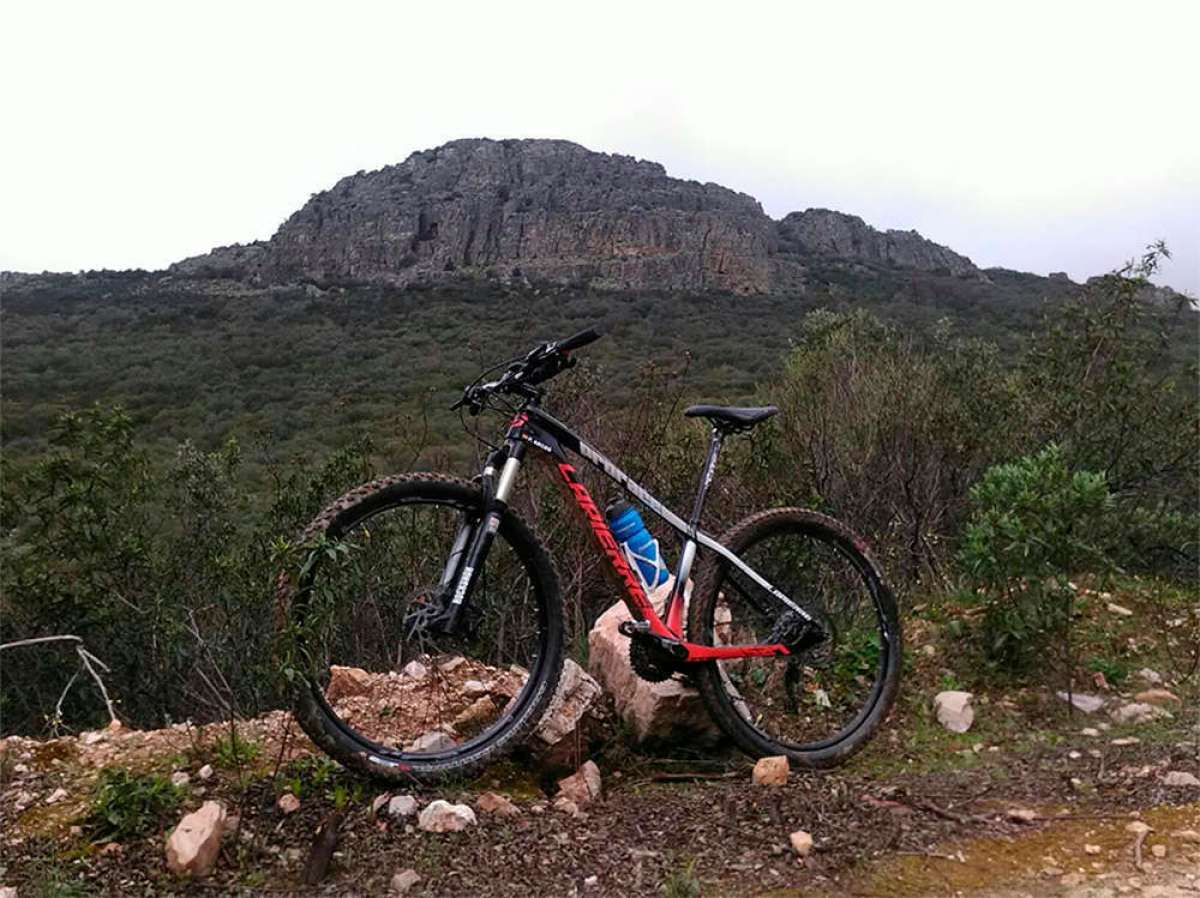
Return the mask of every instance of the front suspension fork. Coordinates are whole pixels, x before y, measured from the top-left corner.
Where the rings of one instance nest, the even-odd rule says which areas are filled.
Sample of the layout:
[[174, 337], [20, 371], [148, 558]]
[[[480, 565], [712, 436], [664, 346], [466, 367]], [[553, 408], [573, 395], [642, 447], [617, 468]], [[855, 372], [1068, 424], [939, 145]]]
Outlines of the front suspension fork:
[[444, 633], [451, 634], [456, 630], [464, 610], [467, 599], [475, 585], [499, 527], [520, 468], [525, 448], [524, 444], [511, 445], [493, 489], [492, 480], [496, 477], [494, 463], [499, 452], [490, 457], [483, 473], [484, 515], [474, 526], [467, 520], [463, 521], [443, 573], [442, 587], [446, 588], [453, 584], [449, 603], [442, 618], [441, 627]]

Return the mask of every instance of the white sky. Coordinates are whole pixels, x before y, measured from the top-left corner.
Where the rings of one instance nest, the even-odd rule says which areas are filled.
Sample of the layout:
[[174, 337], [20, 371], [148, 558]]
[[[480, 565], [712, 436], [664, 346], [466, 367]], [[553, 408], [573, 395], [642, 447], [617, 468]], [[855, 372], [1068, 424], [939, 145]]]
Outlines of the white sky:
[[879, 228], [914, 228], [983, 264], [1084, 277], [1114, 267], [1154, 239], [1165, 238], [1176, 255], [1158, 280], [1200, 293], [1200, 75], [1196, 65], [1200, 2], [952, 2], [820, 3], [510, 2], [162, 2], [0, 0], [0, 270], [159, 267], [217, 245], [269, 237], [288, 214], [343, 175], [400, 161], [410, 153], [459, 137], [557, 137], [662, 162], [672, 175], [716, 182], [755, 195], [772, 216], [816, 205], [858, 214]]

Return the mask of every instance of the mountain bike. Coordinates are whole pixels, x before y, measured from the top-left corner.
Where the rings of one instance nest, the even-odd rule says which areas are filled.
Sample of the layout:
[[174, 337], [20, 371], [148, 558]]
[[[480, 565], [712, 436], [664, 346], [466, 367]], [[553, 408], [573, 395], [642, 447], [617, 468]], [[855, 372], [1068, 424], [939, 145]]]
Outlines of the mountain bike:
[[[710, 442], [689, 516], [681, 517], [543, 407], [547, 381], [576, 364], [574, 352], [600, 337], [589, 329], [489, 369], [466, 388], [453, 408], [474, 416], [491, 409], [509, 418], [502, 442], [491, 447], [475, 480], [422, 472], [385, 477], [352, 490], [324, 509], [300, 539], [305, 559], [297, 573], [280, 577], [277, 595], [283, 623], [292, 628], [303, 661], [295, 709], [299, 723], [319, 747], [347, 767], [384, 780], [428, 781], [473, 774], [522, 743], [537, 727], [554, 696], [564, 661], [564, 624], [559, 579], [545, 544], [511, 504], [529, 452], [547, 459], [580, 511], [621, 587], [631, 616], [619, 629], [629, 639], [631, 665], [650, 682], [684, 674], [695, 685], [714, 721], [733, 743], [752, 756], [785, 755], [803, 767], [830, 767], [848, 758], [878, 729], [897, 696], [902, 641], [895, 600], [863, 540], [834, 519], [802, 508], [782, 507], [751, 514], [718, 538], [699, 526], [723, 442], [775, 416], [776, 407], [691, 406], [683, 414], [708, 422]], [[673, 586], [657, 608], [569, 458], [579, 456], [680, 536]]]

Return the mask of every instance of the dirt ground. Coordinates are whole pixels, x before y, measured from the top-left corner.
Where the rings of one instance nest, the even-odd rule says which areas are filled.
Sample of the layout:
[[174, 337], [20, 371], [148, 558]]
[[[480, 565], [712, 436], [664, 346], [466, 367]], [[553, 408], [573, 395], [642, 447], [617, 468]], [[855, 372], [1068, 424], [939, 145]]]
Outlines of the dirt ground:
[[[260, 747], [255, 759], [240, 767], [218, 766], [209, 781], [199, 780], [198, 769], [220, 755], [221, 726], [107, 735], [92, 744], [74, 738], [45, 742], [6, 740], [1, 818], [0, 883], [19, 886], [19, 895], [388, 895], [393, 874], [412, 867], [422, 878], [407, 894], [422, 896], [809, 896], [1019, 896], [1200, 895], [1200, 848], [1188, 832], [1200, 830], [1200, 788], [1165, 785], [1166, 770], [1200, 774], [1194, 728], [1181, 719], [1134, 731], [1068, 736], [1022, 746], [947, 740], [922, 769], [897, 770], [895, 740], [885, 736], [849, 766], [834, 772], [794, 773], [784, 787], [751, 786], [747, 761], [737, 756], [664, 758], [611, 750], [599, 756], [605, 792], [577, 818], [553, 808], [541, 782], [518, 763], [505, 763], [475, 783], [433, 790], [409, 789], [422, 803], [435, 797], [475, 804], [481, 791], [493, 789], [511, 797], [522, 813], [506, 819], [479, 814], [479, 825], [461, 833], [433, 834], [371, 815], [373, 789], [312, 755], [284, 713], [244, 726], [241, 738]], [[134, 769], [190, 773], [186, 808], [215, 797], [240, 814], [238, 832], [226, 839], [216, 871], [202, 883], [179, 882], [168, 875], [163, 864], [163, 831], [109, 849], [72, 830], [86, 810], [89, 783], [98, 767], [119, 763]], [[304, 886], [303, 875], [318, 826], [340, 807], [344, 815], [331, 868], [319, 885]], [[815, 850], [801, 861], [792, 850], [787, 836], [799, 828], [813, 834]], [[301, 791], [301, 810], [284, 816], [275, 803], [289, 782]], [[1151, 825], [1136, 868], [1133, 837], [1124, 827], [1137, 818]], [[59, 787], [67, 796], [49, 801]]]

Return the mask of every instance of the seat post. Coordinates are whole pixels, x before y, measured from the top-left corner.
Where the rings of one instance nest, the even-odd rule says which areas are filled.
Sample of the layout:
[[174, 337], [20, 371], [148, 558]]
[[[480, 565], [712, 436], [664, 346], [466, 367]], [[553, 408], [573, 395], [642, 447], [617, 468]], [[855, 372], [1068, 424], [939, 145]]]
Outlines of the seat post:
[[693, 531], [699, 524], [709, 487], [713, 479], [719, 454], [723, 444], [724, 434], [720, 429], [714, 426], [711, 432], [709, 448], [700, 479], [689, 523]]
[[682, 619], [683, 601], [689, 576], [695, 557], [697, 546], [694, 534], [698, 527], [708, 490], [713, 478], [725, 434], [718, 428], [714, 426], [711, 433], [709, 448], [700, 479], [689, 524], [690, 533], [684, 538], [673, 587], [664, 607], [663, 618], [668, 628], [682, 639]]

